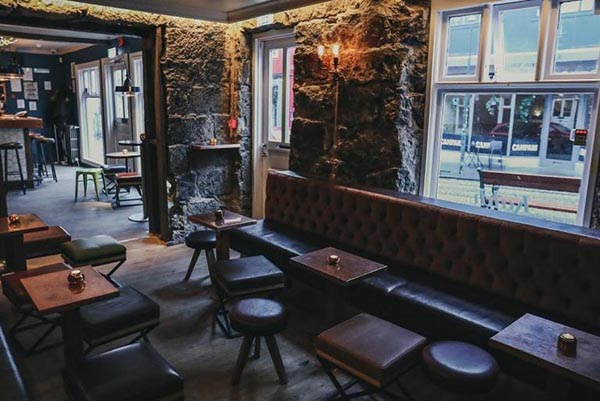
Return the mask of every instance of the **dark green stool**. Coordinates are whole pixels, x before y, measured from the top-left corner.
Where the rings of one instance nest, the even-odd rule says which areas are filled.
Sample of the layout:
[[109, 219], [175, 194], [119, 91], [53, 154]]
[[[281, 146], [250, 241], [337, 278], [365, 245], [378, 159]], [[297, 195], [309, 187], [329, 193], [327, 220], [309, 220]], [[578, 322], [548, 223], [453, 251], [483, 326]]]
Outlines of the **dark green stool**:
[[101, 177], [103, 184], [103, 188], [107, 187], [106, 186], [103, 171], [101, 168], [82, 168], [77, 170], [76, 171], [75, 198], [75, 202], [79, 201], [78, 200], [78, 195], [79, 179], [81, 176], [83, 180], [84, 190], [84, 197], [87, 196], [87, 181], [91, 178], [94, 184], [95, 192], [97, 201], [99, 201], [99, 180]]
[[100, 235], [73, 240], [62, 244], [60, 248], [62, 257], [67, 264], [73, 267], [92, 266], [98, 266], [113, 263], [117, 263], [106, 276], [109, 277], [126, 261], [126, 247], [111, 237], [106, 235]]

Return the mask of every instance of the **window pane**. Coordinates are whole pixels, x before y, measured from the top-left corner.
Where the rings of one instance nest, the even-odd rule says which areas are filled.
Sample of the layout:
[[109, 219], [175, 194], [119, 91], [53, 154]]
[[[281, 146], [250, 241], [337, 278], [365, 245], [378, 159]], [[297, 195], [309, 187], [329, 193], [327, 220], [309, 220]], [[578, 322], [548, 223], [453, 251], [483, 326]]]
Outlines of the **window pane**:
[[533, 80], [535, 76], [540, 21], [540, 9], [536, 6], [498, 11], [497, 25], [494, 29], [492, 64], [490, 68], [490, 79], [496, 79], [505, 81], [526, 80]]
[[269, 141], [280, 142], [282, 141], [282, 119], [283, 115], [282, 110], [282, 97], [285, 95], [282, 93], [283, 85], [283, 48], [269, 50], [269, 64], [268, 95], [269, 101], [267, 106], [268, 110], [269, 123], [268, 128], [268, 135]]
[[600, 15], [594, 15], [594, 0], [580, 0], [561, 3], [553, 70], [555, 73], [568, 74], [597, 73], [598, 69], [598, 58], [600, 54]]
[[[439, 152], [437, 198], [477, 206], [486, 207], [510, 213], [575, 224], [579, 207], [579, 194], [565, 184], [561, 177], [567, 177], [575, 182], [575, 189], [579, 186], [583, 174], [586, 152], [586, 136], [575, 138], [570, 134], [572, 129], [591, 129], [594, 95], [587, 93], [537, 93], [530, 92], [477, 93], [447, 93], [443, 95], [441, 137]], [[492, 184], [484, 181], [484, 191], [480, 187], [480, 174], [478, 170], [502, 173], [503, 179], [509, 180], [496, 185], [495, 195], [492, 191]], [[555, 182], [554, 187], [541, 189], [535, 182], [539, 176], [544, 176], [543, 182]], [[523, 185], [522, 181], [525, 176], [534, 177], [531, 184]], [[501, 203], [490, 204], [492, 198]]]
[[283, 142], [289, 143], [291, 131], [294, 115], [294, 93], [293, 89], [294, 81], [294, 58], [296, 47], [292, 47], [287, 49], [287, 92], [288, 90], [287, 97], [288, 101], [286, 106], [287, 110], [286, 115], [288, 120], [286, 127], [286, 134]]
[[446, 53], [445, 76], [475, 76], [478, 58], [480, 36], [481, 20], [481, 14], [472, 14], [469, 15], [450, 17], [448, 27], [448, 38], [446, 46]]

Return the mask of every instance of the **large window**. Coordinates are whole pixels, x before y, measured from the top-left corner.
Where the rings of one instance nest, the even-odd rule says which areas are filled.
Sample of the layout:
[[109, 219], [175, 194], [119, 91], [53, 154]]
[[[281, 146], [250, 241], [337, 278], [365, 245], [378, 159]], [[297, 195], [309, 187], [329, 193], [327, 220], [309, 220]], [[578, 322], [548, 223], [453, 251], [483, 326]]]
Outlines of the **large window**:
[[102, 101], [100, 87], [100, 68], [97, 62], [76, 66], [77, 76], [77, 87], [79, 108], [79, 112], [82, 158], [86, 162], [96, 164], [103, 164], [104, 160], [104, 135], [102, 115]]
[[466, 2], [434, 0], [434, 48], [438, 50], [431, 55], [432, 74], [430, 78], [431, 95], [424, 191], [426, 195], [495, 210], [575, 224], [587, 224], [592, 198], [589, 182], [594, 186], [596, 166], [594, 147], [600, 74], [600, 16], [595, 13], [593, 0], [552, 0], [500, 1], [476, 4], [473, 0], [467, 8], [456, 8]]

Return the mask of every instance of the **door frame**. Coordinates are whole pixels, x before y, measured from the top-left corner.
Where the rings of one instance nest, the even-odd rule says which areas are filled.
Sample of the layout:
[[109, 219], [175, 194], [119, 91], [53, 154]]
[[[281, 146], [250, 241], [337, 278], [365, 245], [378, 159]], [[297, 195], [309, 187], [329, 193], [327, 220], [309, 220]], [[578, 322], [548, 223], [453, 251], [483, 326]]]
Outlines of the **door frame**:
[[262, 218], [264, 214], [265, 193], [264, 189], [265, 185], [265, 166], [263, 154], [264, 151], [263, 146], [263, 119], [265, 111], [261, 101], [261, 94], [264, 83], [263, 70], [264, 66], [262, 54], [266, 42], [291, 38], [294, 38], [294, 29], [284, 29], [280, 30], [272, 30], [262, 33], [253, 35], [252, 40], [252, 146], [252, 169], [253, 179], [252, 202], [252, 216], [255, 218]]
[[77, 114], [79, 121], [80, 132], [79, 141], [79, 155], [80, 153], [79, 162], [95, 166], [99, 165], [97, 162], [84, 158], [83, 146], [84, 146], [82, 138], [83, 134], [81, 129], [82, 125], [82, 109], [79, 78], [80, 71], [96, 67], [98, 70], [98, 86], [100, 93], [100, 98], [102, 118], [103, 144], [103, 153], [106, 154], [106, 119], [104, 82], [104, 74], [101, 60], [95, 60], [93, 61], [77, 64], [73, 64], [73, 71], [75, 84], [77, 107]]

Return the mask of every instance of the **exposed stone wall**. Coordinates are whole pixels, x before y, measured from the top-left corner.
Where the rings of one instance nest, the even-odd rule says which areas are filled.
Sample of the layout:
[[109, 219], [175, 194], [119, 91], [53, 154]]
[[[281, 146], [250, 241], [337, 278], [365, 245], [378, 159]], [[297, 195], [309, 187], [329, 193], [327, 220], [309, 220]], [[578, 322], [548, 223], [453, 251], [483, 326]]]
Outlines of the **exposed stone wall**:
[[[249, 55], [250, 34], [273, 28], [294, 28], [297, 45], [295, 60], [295, 116], [292, 130], [290, 168], [297, 172], [333, 178], [340, 182], [372, 185], [415, 193], [418, 188], [421, 151], [426, 77], [429, 1], [375, 0], [336, 0], [321, 4], [276, 14], [273, 26], [256, 29], [252, 22], [240, 23], [233, 32], [239, 53]], [[328, 46], [336, 42], [341, 44], [338, 120], [339, 144], [336, 151], [332, 150], [335, 86], [332, 74], [319, 65], [316, 49], [319, 44]], [[249, 56], [241, 60], [241, 73], [238, 82], [244, 87], [250, 79]], [[249, 115], [243, 107], [240, 111], [243, 119], [250, 122]], [[322, 66], [330, 67], [332, 59], [327, 55]]]

